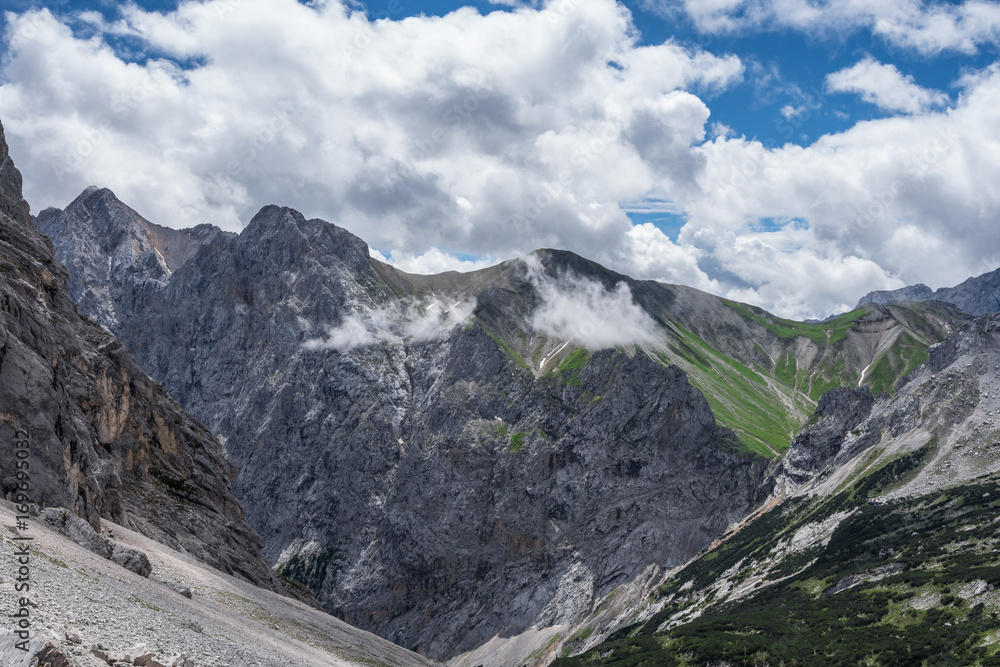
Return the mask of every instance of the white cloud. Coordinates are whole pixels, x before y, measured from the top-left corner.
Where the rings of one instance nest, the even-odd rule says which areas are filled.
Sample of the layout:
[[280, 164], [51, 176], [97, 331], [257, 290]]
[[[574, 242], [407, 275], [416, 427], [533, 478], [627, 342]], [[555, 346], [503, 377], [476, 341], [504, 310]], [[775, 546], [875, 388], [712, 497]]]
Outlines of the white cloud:
[[982, 45], [996, 45], [1000, 40], [1000, 4], [981, 0], [967, 0], [961, 2], [905, 0], [740, 0], [646, 0], [645, 4], [652, 9], [672, 15], [684, 12], [700, 31], [708, 33], [729, 33], [752, 30], [791, 28], [814, 34], [834, 36], [856, 29], [867, 29], [891, 44], [930, 55], [946, 51], [976, 53]]
[[629, 345], [652, 345], [662, 337], [654, 321], [634, 300], [630, 289], [625, 282], [620, 282], [610, 291], [601, 284], [580, 276], [565, 274], [554, 278], [547, 274], [536, 257], [528, 255], [523, 261], [529, 279], [537, 290], [541, 301], [531, 318], [531, 324], [535, 330], [560, 340], [568, 340], [593, 350]]
[[[371, 22], [335, 0], [307, 6], [293, 0], [205, 0], [159, 15], [128, 6], [121, 21], [101, 28], [166, 57], [133, 62], [96, 37], [81, 39], [46, 10], [9, 15], [5, 58], [0, 66], [0, 113], [32, 206], [64, 205], [91, 182], [108, 187], [154, 222], [176, 227], [205, 221], [236, 230], [265, 203], [288, 205], [348, 228], [409, 272], [468, 271], [540, 247], [567, 248], [634, 277], [679, 282], [755, 303], [787, 317], [826, 316], [871, 290], [918, 282], [941, 287], [978, 272], [1000, 243], [1000, 68], [963, 74], [957, 99], [948, 109], [936, 105], [943, 98], [903, 78], [852, 77], [857, 90], [878, 103], [919, 113], [863, 123], [805, 146], [770, 146], [737, 135], [711, 118], [710, 93], [742, 79], [745, 65], [737, 58], [684, 49], [674, 43], [640, 47], [628, 11], [611, 0], [563, 1], [482, 16], [468, 7], [443, 17]], [[909, 21], [913, 40], [935, 20], [944, 25], [921, 38], [919, 50], [971, 49], [989, 40], [993, 4], [918, 5], [889, 0], [872, 3], [775, 1], [734, 3], [720, 0], [701, 7], [740, 25], [853, 26], [860, 15], [880, 35]], [[675, 241], [651, 224], [631, 225], [625, 210], [640, 210], [644, 201], [687, 220]], [[790, 95], [789, 127], [817, 109], [818, 99]], [[779, 76], [750, 63], [751, 79]], [[342, 331], [345, 346], [363, 335], [356, 329]], [[947, 262], [929, 261], [934, 243]], [[872, 60], [873, 74], [893, 73]], [[784, 19], [766, 18], [780, 5]]]
[[456, 326], [468, 320], [475, 308], [475, 300], [446, 303], [434, 300], [418, 307], [412, 306], [396, 306], [378, 309], [364, 309], [346, 314], [338, 325], [328, 328], [324, 336], [304, 342], [302, 348], [312, 351], [336, 350], [342, 352], [383, 343], [400, 343], [406, 341], [421, 342], [444, 335]]
[[781, 115], [786, 118], [794, 118], [800, 116], [807, 111], [806, 107], [802, 105], [797, 106], [789, 105], [785, 105], [780, 110]]
[[400, 250], [393, 250], [387, 258], [376, 250], [371, 254], [378, 260], [391, 264], [402, 271], [410, 273], [430, 275], [449, 271], [468, 272], [490, 267], [498, 263], [496, 258], [483, 258], [472, 260], [464, 260], [436, 248], [431, 248], [420, 255]]
[[923, 88], [915, 83], [912, 76], [904, 76], [894, 65], [881, 63], [869, 56], [848, 68], [829, 74], [826, 79], [827, 89], [832, 92], [859, 93], [864, 101], [873, 104], [886, 111], [895, 111], [913, 114], [924, 112], [932, 108], [946, 105], [950, 99], [942, 92]]

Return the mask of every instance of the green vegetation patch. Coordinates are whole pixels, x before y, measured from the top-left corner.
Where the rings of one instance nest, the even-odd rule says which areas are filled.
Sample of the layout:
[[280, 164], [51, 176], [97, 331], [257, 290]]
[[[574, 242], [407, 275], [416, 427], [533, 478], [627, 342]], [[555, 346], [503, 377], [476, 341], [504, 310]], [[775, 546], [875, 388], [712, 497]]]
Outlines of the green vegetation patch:
[[561, 362], [556, 371], [564, 380], [569, 386], [580, 386], [580, 381], [579, 372], [589, 361], [591, 356], [586, 348], [577, 348]]
[[159, 467], [153, 466], [149, 471], [152, 477], [166, 487], [168, 491], [174, 495], [185, 499], [189, 499], [198, 495], [198, 490], [186, 479], [174, 476]]
[[477, 321], [477, 322], [482, 328], [518, 366], [526, 370], [531, 370], [530, 367], [524, 359], [523, 356], [511, 347], [481, 323]]
[[[935, 445], [929, 442], [924, 448], [891, 461], [833, 498], [795, 499], [767, 513], [711, 552], [719, 556], [698, 558], [662, 587], [658, 595], [673, 595], [671, 605], [647, 622], [623, 629], [600, 646], [580, 656], [555, 661], [557, 667], [668, 665], [774, 665], [983, 666], [1000, 664], [997, 613], [975, 594], [974, 582], [988, 590], [1000, 587], [1000, 563], [995, 557], [1000, 541], [993, 518], [1000, 516], [1000, 475], [992, 474], [970, 483], [918, 497], [870, 502], [886, 490], [902, 484], [924, 463]], [[835, 528], [828, 544], [789, 556], [770, 571], [767, 579], [791, 578], [762, 586], [755, 594], [739, 601], [712, 605], [699, 618], [661, 633], [657, 628], [692, 601], [689, 597], [739, 561], [759, 562], [780, 542], [802, 526], [844, 509], [855, 510]]]
[[514, 452], [522, 451], [524, 440], [527, 435], [527, 432], [518, 432], [513, 434], [511, 438], [510, 445], [510, 450]]
[[724, 302], [746, 320], [751, 320], [760, 324], [773, 334], [784, 339], [793, 339], [800, 336], [810, 338], [817, 346], [821, 346], [828, 342], [834, 343], [843, 340], [851, 327], [859, 319], [871, 311], [871, 307], [866, 306], [842, 315], [830, 321], [821, 323], [812, 323], [798, 322], [777, 317], [759, 308], [724, 299]]
[[928, 346], [916, 340], [907, 334], [901, 334], [895, 342], [873, 365], [869, 370], [864, 379], [864, 384], [868, 385], [875, 394], [886, 392], [891, 394], [895, 392], [895, 385], [898, 379], [910, 373], [929, 359]]
[[795, 389], [796, 384], [797, 366], [795, 358], [789, 351], [786, 355], [780, 358], [775, 367], [774, 377]]
[[[769, 383], [760, 373], [721, 353], [679, 324], [674, 324], [676, 335], [670, 344], [674, 357], [661, 355], [658, 360], [666, 364], [678, 361], [687, 373], [692, 384], [702, 392], [719, 422], [736, 431], [744, 450], [761, 456], [774, 457], [787, 449], [793, 436], [812, 410], [812, 405], [791, 388], [781, 390], [779, 385]], [[789, 404], [799, 407], [794, 413], [788, 409]]]
[[319, 593], [328, 577], [335, 577], [342, 568], [343, 554], [336, 548], [329, 546], [313, 553], [307, 554], [297, 553], [290, 558], [282, 565], [275, 568], [278, 574], [300, 584], [315, 593]]

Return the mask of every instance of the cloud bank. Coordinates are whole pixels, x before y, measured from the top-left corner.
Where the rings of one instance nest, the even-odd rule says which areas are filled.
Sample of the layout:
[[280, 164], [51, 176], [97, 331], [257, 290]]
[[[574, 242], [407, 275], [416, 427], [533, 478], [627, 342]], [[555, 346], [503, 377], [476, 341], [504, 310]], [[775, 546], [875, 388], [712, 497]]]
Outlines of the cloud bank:
[[[205, 222], [236, 230], [265, 203], [288, 205], [348, 228], [402, 268], [416, 271], [467, 270], [543, 247], [566, 248], [636, 277], [676, 282], [751, 302], [787, 317], [820, 317], [851, 307], [864, 292], [918, 282], [940, 287], [989, 270], [1000, 238], [1000, 72], [995, 65], [963, 77], [956, 102], [947, 108], [939, 92], [922, 89], [889, 65], [867, 60], [833, 75], [833, 89], [854, 91], [896, 116], [863, 122], [807, 146], [767, 144], [735, 134], [710, 120], [713, 95], [742, 81], [746, 64], [734, 55], [687, 48], [673, 42], [641, 46], [628, 10], [612, 0], [560, 0], [483, 15], [467, 7], [443, 17], [371, 20], [337, 0], [304, 5], [294, 0], [203, 0], [161, 14], [126, 5], [114, 24], [94, 15], [63, 17], [44, 10], [7, 14], [6, 54], [0, 66], [0, 114], [33, 206], [64, 205], [91, 183], [109, 187], [149, 219], [175, 228]], [[810, 31], [861, 26], [915, 53], [970, 52], [996, 42], [997, 4], [778, 0], [754, 2], [715, 0], [667, 7], [689, 13], [708, 31], [790, 27]], [[654, 202], [686, 221], [678, 234], [649, 222], [633, 225], [626, 214]], [[781, 118], [790, 140], [803, 110], [791, 106]]]
[[385, 343], [422, 342], [444, 335], [456, 326], [468, 320], [475, 308], [475, 301], [464, 301], [448, 305], [435, 301], [418, 308], [395, 306], [388, 308], [354, 311], [344, 316], [339, 324], [329, 328], [324, 336], [303, 342], [303, 348], [310, 351], [324, 351], [333, 350], [344, 352]]

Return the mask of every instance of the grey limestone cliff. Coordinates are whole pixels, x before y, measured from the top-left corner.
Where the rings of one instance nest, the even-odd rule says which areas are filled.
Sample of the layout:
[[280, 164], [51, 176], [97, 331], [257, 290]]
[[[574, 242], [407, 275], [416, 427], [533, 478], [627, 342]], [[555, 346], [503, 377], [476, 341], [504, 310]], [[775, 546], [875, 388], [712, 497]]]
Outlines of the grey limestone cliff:
[[[101, 517], [128, 525], [174, 548], [184, 549], [210, 565], [266, 587], [280, 586], [261, 554], [261, 540], [247, 524], [229, 483], [236, 471], [223, 456], [217, 439], [167, 395], [166, 391], [138, 368], [127, 348], [107, 330], [81, 317], [67, 291], [67, 270], [54, 256], [50, 240], [35, 230], [21, 194], [21, 176], [12, 163], [0, 127], [0, 440], [6, 448], [19, 428], [29, 433], [31, 473], [29, 498], [36, 505], [65, 507], [98, 529]], [[9, 498], [18, 488], [12, 456], [0, 456], [0, 493]]]
[[91, 187], [82, 192], [65, 210], [50, 208], [41, 211], [34, 220], [36, 229], [52, 239], [57, 259], [66, 266], [69, 274], [68, 289], [81, 311], [113, 330], [117, 330], [121, 322], [119, 312], [129, 313], [142, 308], [152, 293], [164, 286], [171, 273], [182, 264], [203, 244], [224, 232], [210, 225], [201, 225], [192, 229], [174, 230], [153, 224], [122, 203], [110, 190]]

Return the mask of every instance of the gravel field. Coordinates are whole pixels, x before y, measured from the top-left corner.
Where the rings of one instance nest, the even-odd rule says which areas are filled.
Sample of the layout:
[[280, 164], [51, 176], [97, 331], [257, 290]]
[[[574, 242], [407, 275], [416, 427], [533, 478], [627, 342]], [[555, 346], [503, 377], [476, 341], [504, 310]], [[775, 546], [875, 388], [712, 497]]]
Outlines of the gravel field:
[[[173, 667], [286, 667], [292, 665], [338, 666], [343, 665], [427, 666], [437, 664], [294, 600], [263, 590], [203, 565], [190, 556], [173, 550], [111, 522], [102, 523], [102, 534], [147, 554], [153, 569], [148, 579], [92, 552], [32, 519], [25, 530], [17, 531], [13, 506], [0, 500], [0, 550], [0, 599], [4, 611], [0, 621], [0, 663], [5, 667], [28, 667], [31, 655], [48, 642], [61, 651], [71, 666], [85, 667], [132, 664]], [[17, 534], [32, 538], [30, 565], [30, 613], [33, 651], [27, 654], [15, 648], [10, 615], [17, 610], [20, 595], [14, 589], [18, 566], [14, 554]], [[190, 599], [180, 592], [189, 589]]]

